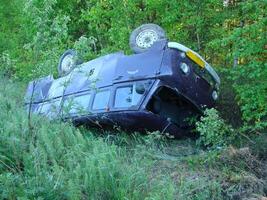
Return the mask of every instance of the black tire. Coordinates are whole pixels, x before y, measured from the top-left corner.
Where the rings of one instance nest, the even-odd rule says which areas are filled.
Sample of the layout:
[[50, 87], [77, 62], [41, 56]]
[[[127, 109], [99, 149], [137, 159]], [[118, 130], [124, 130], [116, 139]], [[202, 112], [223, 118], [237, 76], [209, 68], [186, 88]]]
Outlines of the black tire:
[[[75, 68], [77, 65], [82, 63], [82, 61], [78, 59], [78, 55], [76, 51], [72, 49], [68, 49], [70, 50], [66, 50], [62, 55], [59, 60], [58, 68], [58, 72], [59, 76], [60, 77], [64, 76], [71, 72], [73, 68]], [[68, 56], [73, 57], [73, 64], [70, 66], [68, 70], [64, 70], [62, 67], [62, 63], [65, 57], [66, 58]]]
[[166, 35], [164, 30], [159, 26], [155, 24], [149, 23], [151, 24], [144, 24], [140, 26], [133, 31], [130, 36], [129, 43], [132, 50], [136, 53], [140, 53], [144, 52], [150, 48], [154, 42], [159, 40], [166, 39]]

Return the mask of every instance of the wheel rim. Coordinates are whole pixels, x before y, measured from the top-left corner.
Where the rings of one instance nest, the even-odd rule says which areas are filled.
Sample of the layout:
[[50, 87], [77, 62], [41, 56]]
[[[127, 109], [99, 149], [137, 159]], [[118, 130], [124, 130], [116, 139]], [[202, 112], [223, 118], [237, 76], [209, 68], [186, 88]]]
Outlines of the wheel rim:
[[64, 73], [68, 72], [69, 71], [73, 68], [74, 62], [74, 56], [69, 54], [70, 55], [66, 55], [63, 59], [61, 64], [61, 68]]
[[146, 49], [152, 46], [153, 43], [159, 39], [158, 34], [153, 30], [145, 30], [141, 32], [137, 35], [136, 40], [136, 44], [141, 48]]

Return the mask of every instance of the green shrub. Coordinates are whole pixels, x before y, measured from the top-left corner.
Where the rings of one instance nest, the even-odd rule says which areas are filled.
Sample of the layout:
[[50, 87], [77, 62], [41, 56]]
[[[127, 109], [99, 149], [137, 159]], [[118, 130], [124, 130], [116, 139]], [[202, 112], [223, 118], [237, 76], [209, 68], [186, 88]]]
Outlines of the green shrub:
[[200, 144], [210, 147], [218, 147], [223, 146], [228, 144], [234, 139], [235, 135], [233, 128], [225, 123], [223, 119], [219, 116], [218, 112], [216, 109], [212, 108], [213, 109], [205, 109], [204, 114], [196, 124], [196, 130], [199, 132], [200, 136], [199, 140], [198, 140]]

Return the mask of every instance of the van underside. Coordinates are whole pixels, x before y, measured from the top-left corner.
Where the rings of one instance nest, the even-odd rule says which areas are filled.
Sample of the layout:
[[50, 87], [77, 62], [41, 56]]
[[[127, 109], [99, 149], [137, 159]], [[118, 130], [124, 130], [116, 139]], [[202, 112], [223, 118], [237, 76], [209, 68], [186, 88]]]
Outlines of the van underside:
[[176, 91], [175, 90], [165, 86], [160, 86], [156, 91], [148, 103], [146, 107], [147, 110], [153, 113], [161, 116], [168, 119], [170, 121], [180, 128], [191, 128], [195, 119], [199, 117], [201, 113], [200, 112], [193, 103], [189, 102], [186, 98], [181, 95]]

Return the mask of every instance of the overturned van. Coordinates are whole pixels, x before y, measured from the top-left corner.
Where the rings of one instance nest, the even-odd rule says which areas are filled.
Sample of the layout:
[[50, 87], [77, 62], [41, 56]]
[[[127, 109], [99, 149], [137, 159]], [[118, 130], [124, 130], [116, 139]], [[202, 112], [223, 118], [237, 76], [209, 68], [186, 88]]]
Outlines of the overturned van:
[[84, 124], [99, 127], [118, 127], [131, 131], [137, 131], [141, 132], [158, 130], [163, 133], [169, 133], [176, 137], [184, 136], [191, 127], [190, 119], [199, 116], [205, 107], [212, 107], [217, 99], [220, 82], [220, 78], [210, 65], [199, 55], [190, 49], [176, 42], [169, 42], [165, 37], [163, 30], [155, 24], [146, 24], [135, 30], [131, 35], [130, 44], [135, 53], [131, 55], [125, 55], [120, 52], [107, 55], [77, 65], [76, 52], [72, 50], [66, 51], [60, 59], [59, 70], [60, 78], [54, 79], [51, 75], [30, 82], [27, 89], [25, 100], [28, 111], [34, 113], [44, 115], [52, 119], [57, 118], [65, 120], [70, 120], [76, 125]]

